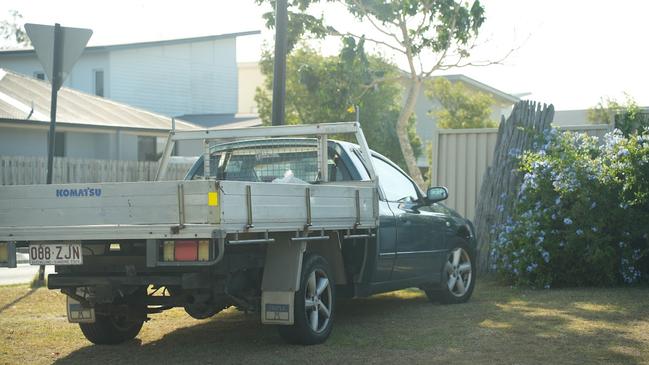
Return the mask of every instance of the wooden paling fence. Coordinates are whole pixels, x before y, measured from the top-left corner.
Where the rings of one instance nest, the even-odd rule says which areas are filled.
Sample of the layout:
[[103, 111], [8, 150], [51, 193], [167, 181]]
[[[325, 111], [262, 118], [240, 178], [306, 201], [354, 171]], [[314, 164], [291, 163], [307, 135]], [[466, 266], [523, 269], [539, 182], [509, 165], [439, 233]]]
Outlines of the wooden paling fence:
[[[53, 168], [53, 183], [84, 183], [154, 181], [158, 165], [157, 161], [128, 161], [63, 158], [55, 157]], [[0, 156], [0, 185], [19, 185], [44, 184], [46, 180], [47, 159], [43, 157]], [[192, 164], [184, 163], [170, 163], [167, 173], [166, 180], [182, 180]]]

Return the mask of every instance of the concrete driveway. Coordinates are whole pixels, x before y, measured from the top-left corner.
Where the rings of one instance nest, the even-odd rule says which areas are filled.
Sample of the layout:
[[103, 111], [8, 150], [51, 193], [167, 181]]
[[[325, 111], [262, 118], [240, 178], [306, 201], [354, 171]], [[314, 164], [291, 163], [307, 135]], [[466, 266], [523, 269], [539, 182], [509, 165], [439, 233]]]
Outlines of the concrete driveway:
[[[6, 285], [17, 284], [30, 283], [38, 271], [39, 266], [32, 266], [26, 263], [17, 264], [17, 268], [10, 269], [8, 268], [0, 268], [0, 285]], [[47, 275], [54, 272], [54, 266], [46, 266], [45, 274]]]

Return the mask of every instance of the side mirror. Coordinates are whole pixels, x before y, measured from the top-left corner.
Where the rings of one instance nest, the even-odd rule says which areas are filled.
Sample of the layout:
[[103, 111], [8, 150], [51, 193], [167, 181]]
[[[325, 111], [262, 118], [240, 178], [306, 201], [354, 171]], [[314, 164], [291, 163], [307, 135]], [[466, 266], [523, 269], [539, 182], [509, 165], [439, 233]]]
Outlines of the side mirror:
[[446, 187], [430, 187], [427, 191], [427, 197], [426, 195], [427, 200], [431, 203], [435, 203], [441, 201], [442, 201], [448, 198], [448, 191]]

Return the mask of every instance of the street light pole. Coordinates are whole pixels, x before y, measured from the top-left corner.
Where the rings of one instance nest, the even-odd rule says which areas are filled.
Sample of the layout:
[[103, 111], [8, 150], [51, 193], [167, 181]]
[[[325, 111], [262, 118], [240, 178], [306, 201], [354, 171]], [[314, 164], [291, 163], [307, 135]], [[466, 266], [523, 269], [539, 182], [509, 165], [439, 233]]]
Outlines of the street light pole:
[[287, 0], [277, 0], [275, 12], [275, 42], [274, 63], [273, 86], [272, 111], [272, 125], [281, 125], [285, 124], [285, 102], [286, 80], [286, 67], [287, 45], [287, 25], [288, 21]]

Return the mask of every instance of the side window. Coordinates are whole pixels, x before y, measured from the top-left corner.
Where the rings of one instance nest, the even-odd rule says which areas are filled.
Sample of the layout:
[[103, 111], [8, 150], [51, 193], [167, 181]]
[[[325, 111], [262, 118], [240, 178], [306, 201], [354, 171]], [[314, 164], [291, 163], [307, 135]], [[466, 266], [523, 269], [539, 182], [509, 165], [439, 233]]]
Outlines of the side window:
[[97, 96], [103, 97], [105, 96], [104, 87], [104, 71], [102, 70], [95, 70], [93, 71], [94, 75], [94, 94]]
[[412, 182], [406, 176], [389, 164], [381, 159], [372, 156], [373, 165], [375, 169], [375, 172], [379, 179], [379, 183], [388, 201], [399, 201], [408, 198], [418, 199], [417, 191]]

